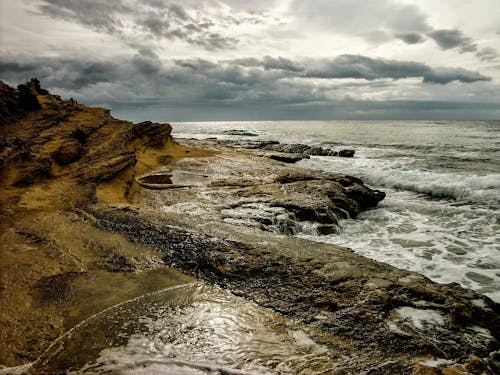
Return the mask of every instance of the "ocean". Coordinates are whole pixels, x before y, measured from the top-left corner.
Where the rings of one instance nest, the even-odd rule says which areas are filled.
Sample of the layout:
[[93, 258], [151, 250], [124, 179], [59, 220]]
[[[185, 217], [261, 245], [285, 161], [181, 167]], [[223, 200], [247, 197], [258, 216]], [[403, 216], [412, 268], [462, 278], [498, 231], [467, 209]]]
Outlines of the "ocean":
[[350, 148], [356, 151], [354, 158], [326, 157], [314, 156], [295, 165], [303, 168], [347, 174], [361, 178], [370, 187], [386, 191], [387, 197], [376, 208], [363, 213], [354, 219], [340, 221], [339, 233], [325, 236], [306, 234], [296, 234], [317, 241], [329, 242], [348, 247], [360, 254], [401, 268], [419, 272], [438, 283], [456, 282], [500, 302], [500, 121], [264, 121], [254, 122], [233, 121], [227, 122], [173, 123], [173, 137], [202, 139], [212, 137], [222, 139], [276, 140], [282, 143], [302, 143], [336, 150]]

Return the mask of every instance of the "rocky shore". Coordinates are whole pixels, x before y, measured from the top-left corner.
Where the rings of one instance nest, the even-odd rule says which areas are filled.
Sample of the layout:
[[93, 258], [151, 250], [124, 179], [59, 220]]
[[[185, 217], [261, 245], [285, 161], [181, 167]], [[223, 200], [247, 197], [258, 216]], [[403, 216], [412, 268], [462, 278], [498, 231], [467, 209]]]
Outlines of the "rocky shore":
[[347, 248], [307, 241], [296, 234], [335, 234], [339, 221], [376, 206], [385, 196], [383, 192], [371, 189], [356, 177], [307, 171], [290, 165], [293, 159], [316, 155], [353, 157], [352, 150], [337, 151], [277, 143], [172, 140], [170, 125], [147, 122], [136, 124], [114, 119], [106, 109], [89, 107], [48, 94], [35, 80], [16, 90], [0, 82], [0, 113], [1, 127], [0, 160], [2, 188], [0, 226], [0, 302], [0, 365], [17, 366], [32, 362], [24, 371], [35, 373], [51, 373], [78, 369], [74, 363], [56, 364], [43, 357], [48, 346], [60, 335], [89, 316], [128, 299], [172, 285], [179, 285], [196, 279], [219, 286], [319, 332], [314, 339], [335, 352], [336, 373], [427, 374], [493, 374], [499, 371], [499, 346], [500, 306], [488, 298], [454, 284], [439, 285], [421, 276], [357, 255]]

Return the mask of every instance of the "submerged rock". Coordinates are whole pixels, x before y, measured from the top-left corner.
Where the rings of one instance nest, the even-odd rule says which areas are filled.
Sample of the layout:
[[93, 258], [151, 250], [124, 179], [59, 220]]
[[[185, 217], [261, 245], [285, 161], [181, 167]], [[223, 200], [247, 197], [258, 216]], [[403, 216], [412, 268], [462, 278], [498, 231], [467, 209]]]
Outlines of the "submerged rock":
[[343, 157], [353, 157], [355, 153], [355, 150], [349, 149], [344, 149], [339, 151], [338, 156]]
[[286, 163], [295, 163], [301, 160], [305, 159], [309, 159], [309, 155], [308, 155], [301, 153], [276, 152], [270, 152], [260, 155], [268, 158], [278, 161]]

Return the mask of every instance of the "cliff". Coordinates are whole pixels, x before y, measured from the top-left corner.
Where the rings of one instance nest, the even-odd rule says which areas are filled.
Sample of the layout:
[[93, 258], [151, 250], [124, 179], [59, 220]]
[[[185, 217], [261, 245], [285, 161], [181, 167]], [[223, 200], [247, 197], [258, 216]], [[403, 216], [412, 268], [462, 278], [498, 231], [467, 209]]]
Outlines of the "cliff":
[[122, 198], [133, 188], [135, 175], [161, 165], [156, 157], [169, 153], [173, 160], [184, 151], [171, 140], [171, 125], [147, 122], [135, 124], [113, 118], [108, 109], [87, 107], [72, 100], [64, 100], [40, 88], [35, 79], [15, 89], [0, 81], [0, 189], [0, 295], [2, 307], [0, 313], [0, 365], [15, 365], [37, 358], [43, 348], [72, 324], [103, 306], [76, 314], [73, 319], [64, 319], [62, 315], [68, 313], [68, 307], [61, 303], [67, 300], [72, 281], [79, 275], [89, 276], [98, 271], [114, 271], [127, 252], [135, 251], [135, 263], [143, 264], [151, 250], [139, 248], [96, 230], [81, 209], [96, 202], [96, 187], [104, 181], [118, 180], [113, 195]]

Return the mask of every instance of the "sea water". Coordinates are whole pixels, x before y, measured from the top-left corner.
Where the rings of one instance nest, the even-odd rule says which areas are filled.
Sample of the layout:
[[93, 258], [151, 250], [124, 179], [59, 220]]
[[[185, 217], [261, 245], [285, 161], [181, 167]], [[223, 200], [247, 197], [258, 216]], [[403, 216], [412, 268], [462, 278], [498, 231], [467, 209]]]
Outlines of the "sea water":
[[371, 187], [385, 191], [388, 195], [375, 209], [364, 212], [356, 218], [340, 221], [340, 233], [325, 236], [301, 234], [315, 241], [330, 242], [348, 247], [365, 256], [385, 262], [397, 267], [419, 272], [437, 282], [443, 283], [456, 282], [500, 302], [500, 121], [284, 121], [250, 122], [233, 121], [229, 122], [173, 123], [173, 136], [180, 138], [202, 138], [215, 137], [219, 139], [276, 140], [282, 143], [300, 143], [334, 149], [352, 148], [356, 151], [355, 158], [325, 157], [312, 157], [297, 163], [298, 167], [357, 176]]

